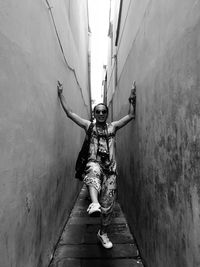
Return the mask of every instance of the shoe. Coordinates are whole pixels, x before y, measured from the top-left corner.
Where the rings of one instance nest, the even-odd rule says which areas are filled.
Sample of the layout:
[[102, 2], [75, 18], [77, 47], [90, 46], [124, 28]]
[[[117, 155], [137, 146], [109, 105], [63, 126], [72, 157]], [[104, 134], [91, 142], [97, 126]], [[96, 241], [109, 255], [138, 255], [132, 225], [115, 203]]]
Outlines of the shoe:
[[101, 236], [100, 231], [100, 229], [97, 234], [97, 236], [101, 243], [103, 247], [109, 249], [113, 247], [113, 245], [111, 241], [109, 239], [107, 235], [107, 233], [102, 234]]
[[94, 203], [94, 202], [90, 204], [87, 210], [87, 211], [90, 216], [94, 216], [95, 217], [100, 216], [101, 211], [101, 207], [99, 203]]

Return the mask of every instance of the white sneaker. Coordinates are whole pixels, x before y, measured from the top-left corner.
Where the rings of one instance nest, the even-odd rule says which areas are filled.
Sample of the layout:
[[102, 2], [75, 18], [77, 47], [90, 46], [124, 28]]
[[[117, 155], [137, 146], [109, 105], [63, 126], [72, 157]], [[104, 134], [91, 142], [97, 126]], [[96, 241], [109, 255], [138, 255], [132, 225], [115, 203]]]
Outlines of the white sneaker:
[[99, 203], [94, 203], [94, 202], [90, 204], [87, 210], [88, 214], [91, 216], [99, 216], [101, 212], [101, 207]]
[[102, 234], [101, 236], [100, 231], [100, 229], [97, 234], [97, 236], [101, 243], [103, 247], [109, 249], [113, 247], [113, 245], [111, 241], [109, 239], [107, 235], [107, 233]]

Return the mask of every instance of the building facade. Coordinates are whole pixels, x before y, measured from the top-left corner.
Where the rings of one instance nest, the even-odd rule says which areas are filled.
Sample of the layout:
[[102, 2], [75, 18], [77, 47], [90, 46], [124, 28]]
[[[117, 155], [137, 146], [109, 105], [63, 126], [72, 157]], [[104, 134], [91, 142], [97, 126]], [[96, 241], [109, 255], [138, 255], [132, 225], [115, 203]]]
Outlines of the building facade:
[[84, 132], [66, 117], [60, 105], [57, 95], [57, 81], [63, 83], [65, 99], [74, 112], [86, 118], [90, 119], [90, 105], [88, 47], [88, 8], [86, 0], [80, 1], [76, 0], [46, 1], [37, 0], [33, 1], [24, 1], [0, 0], [1, 11], [0, 20], [0, 81], [1, 85], [0, 100], [0, 146], [1, 150], [0, 171], [0, 267], [42, 267], [47, 266], [50, 261], [54, 247], [76, 198], [80, 185], [74, 178], [74, 167], [76, 157], [84, 136]]
[[114, 121], [126, 114], [128, 109], [128, 99], [132, 83], [136, 79], [137, 95], [136, 119], [118, 133], [117, 145], [119, 168], [118, 182], [119, 186], [119, 197], [137, 241], [143, 257], [148, 263], [148, 267], [195, 267], [200, 266], [200, 190], [200, 182], [199, 178], [200, 168], [199, 162], [200, 138], [200, 46], [200, 2], [183, 0], [167, 1], [158, 1], [123, 0], [119, 1], [111, 1], [110, 38], [107, 77], [107, 99]]

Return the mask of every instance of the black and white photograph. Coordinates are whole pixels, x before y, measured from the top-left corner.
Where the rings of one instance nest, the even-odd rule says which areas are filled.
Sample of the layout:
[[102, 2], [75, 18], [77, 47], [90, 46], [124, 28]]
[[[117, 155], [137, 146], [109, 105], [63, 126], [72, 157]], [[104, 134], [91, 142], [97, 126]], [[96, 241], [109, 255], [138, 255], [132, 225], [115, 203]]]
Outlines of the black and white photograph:
[[200, 0], [15, 0], [0, 0], [0, 267], [200, 267]]

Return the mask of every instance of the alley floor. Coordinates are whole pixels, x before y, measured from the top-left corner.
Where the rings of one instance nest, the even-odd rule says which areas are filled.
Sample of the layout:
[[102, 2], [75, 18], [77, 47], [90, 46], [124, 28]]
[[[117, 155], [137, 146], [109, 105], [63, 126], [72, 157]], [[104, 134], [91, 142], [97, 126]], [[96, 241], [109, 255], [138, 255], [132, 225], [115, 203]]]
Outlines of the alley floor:
[[114, 210], [112, 226], [111, 224], [108, 235], [113, 244], [113, 249], [105, 249], [99, 242], [96, 235], [98, 231], [100, 223], [100, 217], [89, 217], [86, 211], [89, 204], [88, 192], [85, 186], [84, 186], [81, 191], [62, 234], [55, 251], [53, 259], [49, 267], [144, 267], [140, 259], [138, 250], [130, 231], [123, 213], [118, 202], [116, 204]]

